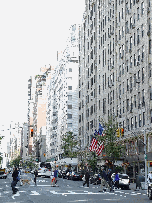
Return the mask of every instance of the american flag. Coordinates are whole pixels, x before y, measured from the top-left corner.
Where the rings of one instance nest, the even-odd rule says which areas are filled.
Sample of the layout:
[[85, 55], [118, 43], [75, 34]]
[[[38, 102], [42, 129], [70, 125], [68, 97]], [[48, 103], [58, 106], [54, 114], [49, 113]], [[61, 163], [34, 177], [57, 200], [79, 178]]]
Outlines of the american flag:
[[[99, 141], [94, 137], [93, 138], [91, 142], [89, 150], [90, 148], [90, 151], [95, 151], [98, 156], [100, 155], [104, 148], [104, 142], [103, 141]], [[96, 129], [94, 135], [95, 136], [98, 135], [104, 136], [103, 132], [104, 130], [104, 129], [99, 122], [99, 130], [97, 133]]]
[[94, 136], [91, 142], [90, 149], [89, 147], [90, 151], [96, 151], [97, 147], [98, 140], [97, 142], [97, 140]]
[[104, 148], [104, 142], [100, 141], [99, 140], [97, 146], [96, 150], [96, 154], [99, 156], [100, 155]]

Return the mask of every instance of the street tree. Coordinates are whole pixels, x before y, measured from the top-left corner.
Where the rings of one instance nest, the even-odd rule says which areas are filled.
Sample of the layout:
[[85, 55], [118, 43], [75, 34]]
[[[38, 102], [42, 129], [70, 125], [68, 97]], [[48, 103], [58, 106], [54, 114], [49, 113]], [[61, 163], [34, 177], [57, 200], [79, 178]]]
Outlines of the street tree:
[[18, 157], [14, 159], [10, 162], [10, 166], [13, 167], [14, 166], [15, 167], [19, 167], [20, 161], [23, 159], [19, 156], [16, 156]]
[[63, 156], [66, 157], [72, 158], [77, 157], [77, 154], [76, 147], [78, 144], [78, 143], [76, 139], [74, 134], [73, 136], [73, 132], [69, 132], [71, 131], [67, 132], [64, 136], [62, 140], [63, 140], [63, 143], [62, 148], [64, 151]]
[[112, 162], [112, 166], [114, 165], [115, 161], [121, 158], [124, 154], [125, 150], [125, 146], [116, 139], [118, 139], [116, 135], [116, 130], [118, 129], [118, 125], [113, 117], [110, 117], [108, 120], [108, 122], [104, 122], [102, 119], [102, 124], [104, 128], [103, 135], [103, 136], [98, 135], [98, 140], [103, 141], [104, 141], [104, 151], [106, 155], [107, 158]]

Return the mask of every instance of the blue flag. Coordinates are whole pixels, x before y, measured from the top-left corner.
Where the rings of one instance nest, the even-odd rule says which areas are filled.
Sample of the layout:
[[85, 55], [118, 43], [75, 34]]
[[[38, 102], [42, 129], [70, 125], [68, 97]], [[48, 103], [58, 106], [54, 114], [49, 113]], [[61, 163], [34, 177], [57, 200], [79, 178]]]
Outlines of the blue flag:
[[102, 135], [104, 128], [102, 127], [100, 123], [99, 124], [99, 134]]

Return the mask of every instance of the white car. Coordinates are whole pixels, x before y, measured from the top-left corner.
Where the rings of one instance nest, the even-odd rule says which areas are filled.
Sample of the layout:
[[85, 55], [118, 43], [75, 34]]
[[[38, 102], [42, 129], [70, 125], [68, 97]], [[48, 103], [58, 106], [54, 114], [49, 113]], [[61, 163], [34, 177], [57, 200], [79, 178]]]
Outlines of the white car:
[[[118, 187], [122, 188], [120, 189], [124, 188], [129, 189], [130, 182], [129, 177], [127, 174], [122, 174], [118, 173], [119, 179], [119, 183]], [[113, 181], [115, 177], [115, 173], [113, 173], [111, 177], [112, 177]]]
[[38, 177], [49, 177], [50, 179], [51, 174], [51, 170], [46, 168], [39, 168], [38, 173]]

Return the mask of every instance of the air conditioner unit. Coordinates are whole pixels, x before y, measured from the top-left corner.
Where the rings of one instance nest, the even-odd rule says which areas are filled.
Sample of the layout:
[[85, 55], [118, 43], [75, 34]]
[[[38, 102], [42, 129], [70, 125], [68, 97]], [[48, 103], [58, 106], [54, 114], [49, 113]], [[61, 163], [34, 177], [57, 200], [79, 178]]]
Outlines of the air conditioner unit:
[[141, 65], [140, 64], [138, 60], [137, 62], [137, 66]]

